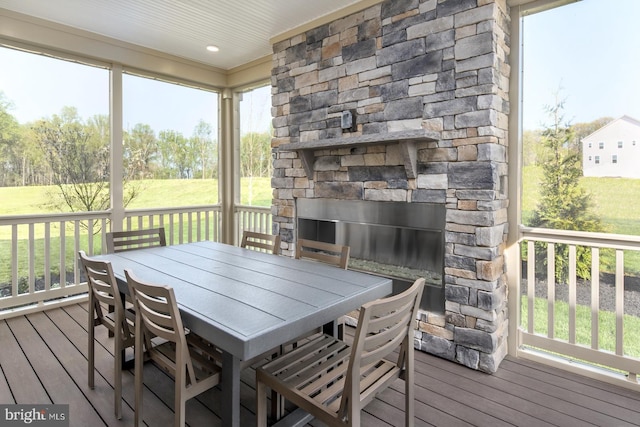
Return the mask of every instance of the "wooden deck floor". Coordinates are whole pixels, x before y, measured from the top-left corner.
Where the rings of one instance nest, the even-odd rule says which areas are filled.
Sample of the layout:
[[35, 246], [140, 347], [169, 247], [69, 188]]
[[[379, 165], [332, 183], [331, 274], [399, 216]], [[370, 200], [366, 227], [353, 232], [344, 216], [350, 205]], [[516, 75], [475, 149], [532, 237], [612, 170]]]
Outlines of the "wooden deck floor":
[[[640, 394], [535, 363], [507, 358], [495, 375], [487, 375], [420, 352], [416, 352], [416, 426], [591, 426], [640, 426]], [[86, 303], [0, 321], [0, 403], [22, 403], [35, 404], [64, 403], [70, 405], [70, 426], [133, 426], [133, 373], [126, 371], [123, 380], [124, 417], [118, 422], [113, 413], [112, 363], [112, 344], [103, 327], [97, 329], [96, 387], [93, 391], [87, 387], [87, 362]], [[169, 425], [173, 418], [173, 382], [163, 373], [148, 365], [145, 370], [144, 422], [151, 427]], [[403, 383], [399, 381], [367, 407], [363, 419], [363, 427], [403, 425]], [[219, 389], [214, 389], [187, 403], [187, 422], [189, 426], [221, 426], [219, 411]], [[249, 369], [243, 373], [242, 396], [242, 426], [254, 426], [254, 372]]]

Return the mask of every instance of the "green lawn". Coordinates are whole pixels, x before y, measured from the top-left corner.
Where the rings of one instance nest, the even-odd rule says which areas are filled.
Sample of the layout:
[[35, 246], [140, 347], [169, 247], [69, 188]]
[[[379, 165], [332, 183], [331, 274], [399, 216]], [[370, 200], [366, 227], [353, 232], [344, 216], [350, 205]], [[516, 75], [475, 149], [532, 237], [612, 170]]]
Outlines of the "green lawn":
[[[600, 218], [607, 233], [634, 235], [640, 235], [640, 179], [614, 178], [602, 178], [584, 177], [581, 182], [585, 189], [591, 194], [594, 211]], [[531, 217], [539, 198], [538, 185], [542, 176], [541, 168], [533, 166], [526, 166], [523, 171], [523, 204], [522, 220], [525, 225]], [[625, 251], [625, 273], [640, 276], [640, 251]], [[613, 271], [615, 267], [615, 255], [613, 251], [603, 250], [601, 254], [602, 263], [601, 270], [606, 271]]]
[[[598, 319], [598, 334], [599, 348], [614, 353], [616, 349], [616, 317], [614, 312], [600, 311]], [[623, 320], [624, 336], [623, 341], [624, 355], [632, 357], [640, 358], [640, 317], [624, 315]], [[583, 305], [576, 305], [576, 343], [589, 347], [591, 346], [591, 308]], [[556, 301], [554, 307], [554, 332], [557, 339], [568, 341], [569, 337], [568, 329], [569, 307], [567, 303], [560, 301]], [[548, 317], [548, 309], [547, 300], [543, 298], [535, 298], [534, 305], [534, 333], [547, 337]], [[522, 312], [521, 310], [522, 326], [525, 331], [528, 327], [528, 310], [527, 299], [524, 295], [521, 300]]]
[[[132, 209], [141, 208], [187, 206], [198, 205], [206, 205], [218, 203], [218, 180], [147, 180], [134, 183], [140, 193], [128, 207]], [[50, 210], [45, 204], [51, 197], [51, 191], [55, 195], [56, 187], [46, 186], [34, 186], [32, 187], [0, 187], [0, 215], [16, 215], [40, 213], [46, 213]], [[266, 177], [258, 178], [241, 178], [241, 204], [267, 207], [271, 206], [272, 194], [270, 178]]]
[[[619, 234], [640, 235], [640, 179], [614, 178], [602, 178], [584, 177], [581, 182], [584, 187], [592, 196], [594, 210], [607, 228], [607, 232]], [[523, 223], [527, 223], [539, 199], [538, 187], [542, 176], [541, 168], [533, 166], [526, 166], [523, 171]]]
[[[218, 180], [147, 180], [135, 183], [140, 195], [127, 207], [131, 209], [142, 208], [187, 206], [216, 204], [218, 200]], [[35, 187], [0, 188], [0, 215], [19, 215], [39, 213], [46, 213], [50, 210], [45, 204], [52, 197], [50, 191], [55, 191], [55, 187], [39, 186]], [[272, 192], [269, 178], [242, 178], [241, 183], [241, 204], [267, 207], [271, 206]], [[0, 284], [10, 282], [11, 268], [11, 236], [12, 230], [10, 226], [2, 226], [0, 232]], [[18, 266], [21, 278], [28, 270], [28, 255], [27, 238], [29, 231], [28, 226], [22, 225], [18, 227]], [[43, 274], [44, 262], [42, 258], [44, 243], [44, 227], [37, 224], [34, 228], [35, 242], [35, 273], [38, 278]], [[52, 272], [57, 274], [59, 269], [57, 264], [60, 257], [60, 244], [58, 224], [54, 222], [51, 226], [51, 248]], [[66, 269], [70, 268], [75, 258], [73, 236], [67, 231], [65, 250]], [[86, 234], [79, 237], [81, 247], [87, 247], [88, 238]], [[96, 239], [94, 243], [95, 254], [100, 252], [100, 242]], [[184, 234], [188, 231], [185, 224]]]

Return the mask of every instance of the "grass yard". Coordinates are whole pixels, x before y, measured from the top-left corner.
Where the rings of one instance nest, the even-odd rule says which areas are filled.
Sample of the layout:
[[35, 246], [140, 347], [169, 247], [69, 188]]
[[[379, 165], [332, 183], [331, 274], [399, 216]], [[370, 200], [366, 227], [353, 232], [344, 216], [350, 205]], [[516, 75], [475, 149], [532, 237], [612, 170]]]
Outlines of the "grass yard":
[[[581, 182], [585, 189], [591, 194], [594, 212], [600, 217], [607, 233], [633, 235], [640, 236], [640, 179], [616, 178], [602, 178], [584, 177]], [[539, 183], [542, 177], [542, 169], [534, 166], [526, 166], [523, 171], [523, 186], [522, 221], [526, 225], [531, 217], [539, 199]], [[640, 276], [640, 251], [624, 251], [625, 261], [625, 274]], [[614, 251], [602, 250], [601, 255], [601, 270], [611, 272], [615, 270], [615, 255]]]
[[[614, 353], [616, 349], [616, 313], [600, 310], [598, 320], [598, 334], [599, 348]], [[640, 317], [624, 315], [623, 322], [624, 333], [623, 346], [625, 356], [640, 358]], [[583, 305], [576, 305], [576, 342], [587, 347], [591, 346], [591, 308]], [[554, 305], [554, 333], [556, 338], [567, 341], [569, 337], [568, 331], [569, 305], [561, 301], [556, 301]], [[548, 325], [548, 309], [547, 300], [543, 298], [535, 298], [534, 307], [534, 333], [547, 337]], [[521, 300], [521, 321], [523, 329], [528, 329], [528, 310], [527, 299], [524, 295]]]
[[[128, 207], [129, 209], [146, 208], [209, 205], [218, 203], [218, 180], [148, 180], [134, 183], [139, 194]], [[35, 186], [33, 187], [0, 187], [0, 215], [21, 215], [51, 212], [47, 205], [57, 188], [46, 186]], [[272, 192], [269, 178], [242, 178], [241, 183], [241, 204], [269, 207], [271, 204]], [[0, 284], [10, 282], [11, 272], [11, 248], [12, 226], [0, 226]], [[27, 271], [29, 252], [27, 245], [29, 230], [29, 226], [21, 225], [18, 229], [18, 268], [21, 273]], [[35, 237], [34, 260], [36, 277], [42, 276], [44, 263], [42, 256], [44, 252], [44, 226], [36, 225], [33, 230]], [[54, 274], [59, 273], [60, 245], [58, 223], [51, 223], [51, 249], [50, 258], [52, 262], [51, 269]], [[73, 235], [67, 230], [65, 249], [65, 269], [69, 269], [75, 259]], [[80, 247], [86, 247], [89, 241], [86, 233], [80, 236]], [[100, 252], [100, 241], [94, 241], [95, 254]]]
[[[131, 209], [161, 207], [169, 207], [218, 204], [218, 180], [146, 180], [133, 182], [139, 194], [127, 208]], [[56, 188], [51, 186], [34, 186], [32, 187], [0, 187], [0, 216], [7, 215], [19, 215], [51, 212], [46, 203], [56, 194]], [[271, 206], [272, 196], [271, 179], [267, 177], [241, 178], [241, 204], [267, 207]]]

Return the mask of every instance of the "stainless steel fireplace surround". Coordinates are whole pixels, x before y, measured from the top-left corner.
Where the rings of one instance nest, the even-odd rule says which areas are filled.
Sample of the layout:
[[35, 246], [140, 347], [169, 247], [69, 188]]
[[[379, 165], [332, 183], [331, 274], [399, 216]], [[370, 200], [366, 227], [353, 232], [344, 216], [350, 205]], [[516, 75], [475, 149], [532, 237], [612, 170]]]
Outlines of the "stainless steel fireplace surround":
[[421, 304], [421, 309], [436, 312], [444, 312], [444, 284], [443, 279], [444, 251], [445, 208], [442, 204], [325, 199], [296, 199], [297, 237], [347, 245], [351, 247], [350, 269], [366, 271], [392, 278], [394, 282], [394, 292], [399, 292], [405, 289], [418, 277], [424, 277], [427, 282]]

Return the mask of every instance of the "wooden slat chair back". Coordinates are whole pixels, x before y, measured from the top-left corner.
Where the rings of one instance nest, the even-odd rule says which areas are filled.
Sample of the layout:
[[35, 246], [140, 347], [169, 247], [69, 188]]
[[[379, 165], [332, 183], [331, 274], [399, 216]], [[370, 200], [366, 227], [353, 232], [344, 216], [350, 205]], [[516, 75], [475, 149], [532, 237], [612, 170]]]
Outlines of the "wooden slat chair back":
[[[352, 347], [329, 335], [323, 335], [276, 358], [256, 370], [257, 422], [258, 427], [265, 427], [267, 419], [267, 387], [271, 389], [329, 426], [360, 426], [360, 410], [399, 377], [405, 380], [405, 425], [414, 426], [414, 330], [416, 326], [416, 317], [425, 281], [422, 277], [403, 293], [368, 303], [362, 306]], [[399, 353], [395, 362], [391, 361], [392, 353], [399, 348]]]
[[343, 269], [347, 269], [350, 255], [350, 247], [345, 245], [334, 244], [306, 239], [297, 239], [295, 258], [298, 259], [311, 259], [337, 266]]
[[166, 246], [166, 242], [165, 231], [163, 227], [158, 228], [142, 229], [136, 230], [109, 232], [106, 236], [107, 253], [112, 253], [151, 247]]
[[89, 302], [88, 319], [88, 384], [90, 388], [94, 389], [95, 347], [95, 326], [104, 325], [114, 337], [114, 405], [116, 417], [120, 419], [122, 415], [122, 369], [124, 349], [134, 346], [134, 316], [125, 307], [114, 276], [111, 263], [106, 261], [102, 261], [88, 257], [84, 251], [79, 251], [79, 258], [86, 273], [89, 290], [88, 295]]
[[279, 252], [281, 239], [280, 235], [275, 235], [244, 230], [243, 232], [243, 236], [240, 247], [276, 254], [280, 253]]
[[[221, 354], [212, 344], [192, 332], [186, 333], [177, 304], [173, 288], [143, 282], [133, 276], [131, 270], [124, 270], [132, 293], [138, 321], [136, 325], [136, 348], [145, 348], [146, 356], [137, 351], [135, 355], [135, 426], [139, 426], [142, 421], [143, 364], [145, 358], [153, 362], [166, 372], [173, 376], [175, 383], [174, 426], [185, 426], [185, 406], [187, 400], [219, 384], [221, 372], [220, 366]], [[166, 342], [152, 346], [151, 340], [157, 337]]]

